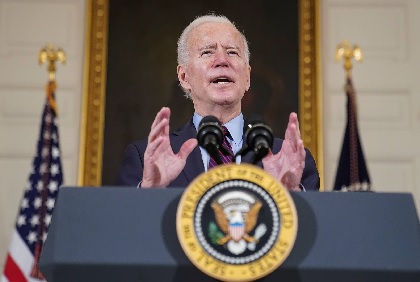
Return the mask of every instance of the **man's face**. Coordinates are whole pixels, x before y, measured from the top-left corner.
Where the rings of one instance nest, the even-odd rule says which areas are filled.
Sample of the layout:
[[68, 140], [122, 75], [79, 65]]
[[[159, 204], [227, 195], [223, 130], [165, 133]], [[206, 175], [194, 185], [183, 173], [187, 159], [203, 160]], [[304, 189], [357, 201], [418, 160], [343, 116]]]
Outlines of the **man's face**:
[[244, 43], [241, 35], [233, 26], [223, 23], [205, 23], [197, 27], [190, 32], [188, 40], [188, 49], [189, 53], [188, 62], [185, 66], [178, 66], [178, 77], [182, 86], [190, 91], [196, 110], [205, 109], [212, 109], [216, 105], [238, 105], [240, 110], [240, 103], [245, 91], [250, 87], [250, 68], [247, 62], [244, 50]]

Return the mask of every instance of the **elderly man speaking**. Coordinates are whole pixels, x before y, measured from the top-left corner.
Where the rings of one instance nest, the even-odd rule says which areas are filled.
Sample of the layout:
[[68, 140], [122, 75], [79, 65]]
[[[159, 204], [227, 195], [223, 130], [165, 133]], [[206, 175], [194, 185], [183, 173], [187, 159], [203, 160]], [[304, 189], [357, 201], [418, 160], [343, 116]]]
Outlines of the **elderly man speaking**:
[[[178, 60], [177, 73], [180, 84], [186, 94], [192, 101], [195, 112], [189, 122], [178, 131], [170, 133], [169, 125], [170, 109], [165, 107], [158, 112], [152, 125], [148, 138], [128, 145], [125, 154], [117, 181], [117, 185], [138, 186], [142, 188], [163, 187], [186, 187], [197, 176], [208, 169], [212, 159], [203, 147], [197, 146], [196, 138], [198, 126], [203, 118], [210, 115], [216, 117], [227, 131], [227, 142], [234, 155], [243, 147], [243, 136], [244, 118], [241, 111], [241, 102], [245, 92], [249, 89], [251, 68], [249, 62], [250, 54], [246, 38], [229, 19], [223, 16], [207, 15], [197, 18], [184, 29], [178, 41]], [[273, 146], [267, 155], [258, 164], [291, 191], [318, 190], [320, 181], [315, 162], [309, 151], [305, 149], [300, 134], [298, 121], [296, 113], [291, 113], [284, 140], [275, 137]], [[245, 154], [240, 161], [246, 162], [250, 160]]]

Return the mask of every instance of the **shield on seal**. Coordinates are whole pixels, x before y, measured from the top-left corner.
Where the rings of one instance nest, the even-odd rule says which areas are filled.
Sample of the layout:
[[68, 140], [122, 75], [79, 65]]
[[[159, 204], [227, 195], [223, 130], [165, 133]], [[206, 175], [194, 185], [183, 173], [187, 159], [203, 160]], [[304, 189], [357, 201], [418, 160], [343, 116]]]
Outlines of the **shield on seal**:
[[245, 232], [245, 227], [244, 222], [233, 222], [229, 224], [229, 233], [233, 240], [235, 241], [239, 241], [243, 236]]

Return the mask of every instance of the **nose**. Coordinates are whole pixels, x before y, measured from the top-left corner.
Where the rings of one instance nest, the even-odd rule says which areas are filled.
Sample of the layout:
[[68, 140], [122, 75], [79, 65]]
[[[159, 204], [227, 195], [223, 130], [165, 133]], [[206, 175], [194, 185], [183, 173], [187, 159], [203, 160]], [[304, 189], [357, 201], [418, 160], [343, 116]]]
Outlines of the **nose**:
[[227, 67], [229, 64], [228, 58], [226, 53], [225, 50], [219, 50], [221, 49], [217, 50], [216, 55], [215, 53], [214, 67]]

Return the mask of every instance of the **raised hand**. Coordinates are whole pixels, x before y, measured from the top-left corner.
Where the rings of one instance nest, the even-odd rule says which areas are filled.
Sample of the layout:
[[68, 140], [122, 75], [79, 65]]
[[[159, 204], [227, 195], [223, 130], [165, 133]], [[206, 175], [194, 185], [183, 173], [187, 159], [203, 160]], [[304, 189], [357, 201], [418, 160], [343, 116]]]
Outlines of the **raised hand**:
[[302, 140], [300, 135], [298, 119], [296, 113], [291, 113], [289, 117], [289, 121], [285, 136], [280, 152], [274, 155], [270, 150], [267, 156], [263, 158], [262, 162], [265, 170], [282, 183], [287, 189], [295, 191], [301, 191], [299, 186], [305, 164], [305, 160], [306, 154]]
[[143, 177], [141, 185], [142, 188], [159, 187], [165, 187], [178, 176], [184, 167], [188, 156], [197, 145], [197, 139], [189, 139], [184, 143], [177, 154], [174, 153], [170, 144], [169, 133], [169, 127], [170, 109], [164, 106], [157, 114], [148, 137], [148, 144], [144, 156], [144, 162]]

